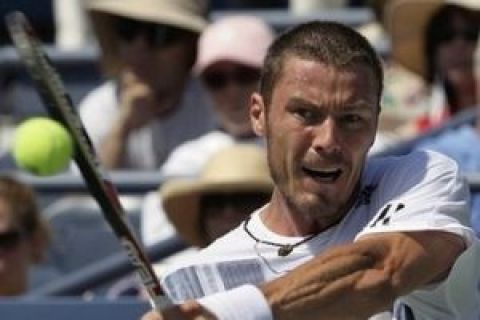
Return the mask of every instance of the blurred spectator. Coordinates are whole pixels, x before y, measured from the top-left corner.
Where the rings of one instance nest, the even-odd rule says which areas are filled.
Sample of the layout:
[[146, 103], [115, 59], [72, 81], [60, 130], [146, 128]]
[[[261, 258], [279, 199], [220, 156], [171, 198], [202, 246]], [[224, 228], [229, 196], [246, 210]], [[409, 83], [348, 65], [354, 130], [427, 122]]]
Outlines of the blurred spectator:
[[384, 58], [384, 89], [381, 103], [382, 109], [379, 118], [379, 129], [375, 143], [369, 153], [375, 153], [393, 145], [399, 141], [410, 137], [418, 133], [413, 131], [408, 124], [414, 120], [425, 111], [425, 101], [427, 94], [425, 83], [421, 77], [410, 71], [400, 64], [391, 56], [389, 51], [390, 43], [390, 36], [385, 26], [384, 14], [388, 7], [395, 1], [389, 0], [368, 0], [367, 4], [374, 14], [374, 20], [359, 27], [358, 31], [368, 39], [369, 41]]
[[[435, 150], [443, 153], [451, 157], [457, 161], [461, 170], [468, 174], [480, 172], [480, 121], [476, 120], [474, 126], [466, 125], [455, 130], [449, 130], [422, 143], [419, 148], [426, 148]], [[480, 194], [474, 194], [472, 198], [472, 225], [478, 236], [480, 236]], [[477, 42], [477, 47], [475, 57], [475, 73], [477, 81], [477, 99], [476, 106], [477, 118], [480, 118], [480, 36]]]
[[268, 202], [272, 189], [272, 183], [267, 164], [266, 157], [263, 149], [252, 145], [239, 144], [222, 149], [214, 154], [203, 169], [198, 179], [174, 178], [164, 183], [160, 190], [160, 195], [163, 199], [166, 214], [179, 234], [189, 245], [201, 248], [206, 246], [241, 223], [255, 209], [260, 207]]
[[[212, 154], [222, 148], [239, 142], [246, 143], [263, 144], [262, 140], [255, 135], [251, 126], [249, 115], [249, 100], [251, 95], [257, 87], [260, 75], [260, 70], [267, 48], [274, 36], [272, 29], [264, 22], [258, 18], [251, 16], [239, 16], [233, 15], [218, 20], [209, 26], [200, 37], [198, 59], [194, 70], [199, 76], [213, 103], [217, 121], [217, 129], [191, 141], [186, 142], [175, 149], [168, 158], [161, 170], [165, 176], [192, 176], [198, 174]], [[163, 219], [161, 199], [154, 192], [147, 195], [142, 213], [142, 233], [144, 240], [147, 244], [153, 243], [164, 237], [162, 230], [168, 225]]]
[[357, 29], [362, 35], [366, 37], [377, 50], [382, 49], [389, 37], [385, 30], [383, 16], [384, 18], [384, 10], [386, 6], [392, 0], [368, 0], [366, 4], [368, 8], [372, 11], [373, 15], [373, 19], [365, 24], [359, 26]]
[[100, 45], [104, 70], [114, 78], [90, 93], [80, 105], [80, 112], [87, 129], [98, 148], [101, 160], [106, 167], [112, 169], [156, 169], [162, 164], [172, 149], [182, 142], [194, 138], [210, 129], [212, 119], [209, 109], [203, 101], [197, 81], [189, 76], [196, 57], [198, 35], [206, 25], [206, 2], [202, 0], [159, 0], [155, 1], [143, 0], [124, 0], [120, 1], [100, 0], [89, 0], [86, 4], [87, 11], [90, 15]]
[[[169, 222], [166, 222], [192, 247], [163, 260], [154, 266], [157, 273], [160, 277], [171, 263], [180, 259], [194, 256], [198, 249], [206, 246], [222, 235], [233, 229], [246, 219], [253, 210], [260, 207], [268, 202], [273, 186], [269, 172], [265, 153], [263, 148], [249, 144], [238, 144], [226, 147], [213, 154], [201, 172], [198, 178], [191, 179], [185, 178], [173, 178], [164, 183], [156, 194], [163, 199]], [[125, 295], [137, 295], [143, 291], [137, 277], [134, 275], [123, 279], [109, 289], [107, 295], [112, 298]]]
[[421, 0], [394, 0], [386, 7], [385, 18], [388, 31], [391, 37], [392, 53], [393, 59], [422, 77], [426, 84], [428, 92], [424, 110], [414, 123], [414, 132], [420, 132], [438, 125], [458, 112], [475, 105], [475, 80], [473, 74], [473, 53], [479, 32], [480, 20], [479, 16], [480, 2], [476, 0]]
[[36, 203], [36, 197], [32, 189], [28, 186], [11, 177], [2, 175], [0, 178], [0, 296], [15, 296], [23, 294], [28, 290], [29, 284], [29, 272], [31, 266], [40, 262], [43, 260], [50, 237], [46, 222], [42, 218]]
[[196, 139], [186, 142], [175, 149], [165, 163], [161, 170], [166, 175], [194, 175], [198, 173], [214, 151], [237, 142], [245, 142], [262, 143], [252, 130], [249, 115], [249, 100], [251, 95], [257, 88], [260, 75], [260, 70], [266, 51], [274, 36], [273, 30], [264, 22], [260, 19], [252, 16], [237, 16], [233, 15], [218, 20], [207, 28], [200, 37], [197, 63], [194, 69], [199, 76], [212, 102], [218, 128]]

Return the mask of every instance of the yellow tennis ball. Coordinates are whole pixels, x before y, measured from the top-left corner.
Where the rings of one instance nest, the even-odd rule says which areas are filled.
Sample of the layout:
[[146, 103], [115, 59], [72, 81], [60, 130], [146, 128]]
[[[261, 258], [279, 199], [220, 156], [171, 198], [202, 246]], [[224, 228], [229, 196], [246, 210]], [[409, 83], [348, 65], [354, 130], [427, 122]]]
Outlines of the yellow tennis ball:
[[74, 152], [74, 147], [72, 139], [67, 130], [59, 123], [51, 119], [38, 117], [29, 119], [20, 124], [15, 131], [14, 140], [12, 151], [17, 166], [28, 171], [33, 174], [43, 176], [56, 174], [66, 169], [69, 164]]

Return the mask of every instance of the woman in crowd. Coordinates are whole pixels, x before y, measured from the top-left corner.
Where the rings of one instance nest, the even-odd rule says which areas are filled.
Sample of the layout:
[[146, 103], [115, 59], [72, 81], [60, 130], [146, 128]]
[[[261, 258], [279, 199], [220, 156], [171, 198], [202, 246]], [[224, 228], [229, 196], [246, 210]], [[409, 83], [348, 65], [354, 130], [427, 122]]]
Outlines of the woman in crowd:
[[42, 218], [36, 203], [36, 197], [32, 189], [28, 186], [9, 176], [0, 176], [0, 296], [15, 296], [24, 294], [29, 289], [29, 272], [31, 266], [42, 261], [49, 241], [49, 233], [46, 222]]

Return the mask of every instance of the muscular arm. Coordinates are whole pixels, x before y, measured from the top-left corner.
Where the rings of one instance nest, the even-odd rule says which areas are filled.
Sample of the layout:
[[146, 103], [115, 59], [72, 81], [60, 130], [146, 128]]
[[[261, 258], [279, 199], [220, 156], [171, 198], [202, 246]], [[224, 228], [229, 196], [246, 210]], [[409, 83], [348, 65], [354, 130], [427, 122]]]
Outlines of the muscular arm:
[[[395, 298], [408, 293], [424, 285], [443, 279], [448, 273], [457, 258], [465, 248], [463, 240], [458, 236], [444, 232], [428, 231], [427, 232], [379, 234], [367, 237], [354, 243], [331, 249], [280, 278], [259, 286], [270, 306], [275, 320], [362, 319], [390, 308]], [[194, 319], [191, 313], [183, 312], [184, 307], [175, 307], [175, 314], [171, 310], [160, 317], [149, 315], [149, 319], [183, 319]], [[187, 305], [189, 310], [196, 309], [196, 316], [204, 315], [206, 319], [211, 319], [211, 315], [194, 301], [189, 301]], [[177, 316], [168, 317], [173, 314]]]
[[345, 246], [333, 249], [294, 270], [286, 276], [265, 284], [261, 288], [271, 307], [276, 320], [291, 319], [364, 319], [373, 314], [389, 309], [395, 298], [408, 293], [417, 288], [445, 277], [458, 256], [464, 249], [464, 243], [460, 237], [442, 232], [419, 232], [415, 233], [400, 233], [375, 235]]

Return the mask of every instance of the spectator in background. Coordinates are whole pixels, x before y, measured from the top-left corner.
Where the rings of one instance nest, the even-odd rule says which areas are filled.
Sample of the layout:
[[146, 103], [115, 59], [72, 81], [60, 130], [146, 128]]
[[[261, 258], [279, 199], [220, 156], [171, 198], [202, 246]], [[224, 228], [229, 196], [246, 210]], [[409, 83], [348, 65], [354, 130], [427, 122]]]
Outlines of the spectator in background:
[[105, 0], [89, 0], [86, 4], [87, 11], [91, 18], [101, 48], [102, 60], [106, 73], [113, 78], [89, 94], [80, 105], [80, 114], [94, 143], [98, 147], [100, 159], [108, 169], [157, 169], [176, 146], [205, 132], [212, 127], [212, 117], [209, 109], [202, 99], [202, 95], [197, 81], [191, 77], [190, 72], [196, 58], [198, 36], [207, 24], [205, 19], [207, 6], [204, 0], [159, 0], [155, 1], [135, 0], [110, 1]]
[[420, 76], [409, 70], [393, 58], [389, 49], [390, 43], [390, 35], [386, 27], [385, 16], [384, 14], [395, 0], [368, 0], [367, 4], [374, 14], [374, 19], [370, 22], [360, 26], [357, 30], [368, 39], [374, 47], [384, 58], [384, 90], [381, 103], [382, 111], [379, 116], [379, 129], [375, 143], [369, 153], [376, 153], [394, 145], [402, 140], [410, 138], [417, 134], [408, 124], [424, 112], [427, 93], [424, 81]]
[[413, 0], [393, 0], [386, 9], [385, 16], [388, 31], [391, 37], [392, 51], [393, 58], [407, 68], [421, 76], [425, 82], [428, 91], [423, 112], [413, 123], [413, 131], [419, 133], [436, 126], [457, 113], [475, 105], [475, 80], [473, 74], [473, 54], [477, 37], [479, 33], [480, 21], [479, 13], [480, 7], [480, 2], [476, 0], [431, 0], [427, 1]]
[[[208, 245], [237, 226], [248, 217], [254, 208], [260, 207], [268, 202], [273, 186], [270, 176], [264, 150], [258, 146], [249, 144], [236, 144], [221, 149], [212, 154], [207, 163], [202, 169], [198, 177], [193, 179], [183, 178], [173, 178], [165, 182], [156, 194], [157, 197], [162, 197], [168, 219], [173, 231], [179, 234], [190, 248], [165, 259], [154, 266], [156, 272], [160, 277], [169, 265], [179, 260], [195, 254], [199, 249]], [[123, 279], [110, 288], [107, 293], [107, 297], [116, 298], [123, 295], [144, 294], [136, 274]]]
[[390, 35], [386, 27], [385, 13], [395, 0], [368, 0], [367, 4], [374, 14], [374, 19], [371, 21], [358, 27], [357, 31], [367, 38], [372, 45], [384, 58], [384, 88], [381, 105], [382, 105], [382, 111], [379, 116], [378, 128], [378, 132], [375, 143], [369, 153], [375, 153], [380, 152], [394, 145], [400, 141], [410, 138], [417, 134], [408, 124], [424, 112], [427, 93], [423, 79], [418, 75], [406, 68], [394, 58], [393, 58], [389, 49], [390, 40]]
[[162, 173], [168, 176], [185, 175], [194, 175], [198, 173], [214, 151], [237, 142], [244, 142], [261, 143], [260, 139], [254, 133], [250, 122], [248, 105], [250, 97], [257, 87], [260, 75], [260, 70], [267, 48], [274, 37], [274, 32], [268, 25], [259, 18], [251, 16], [233, 16], [223, 17], [207, 27], [200, 37], [197, 63], [194, 69], [211, 99], [217, 122], [217, 128], [200, 137], [182, 144], [173, 151], [161, 169]]
[[[187, 142], [176, 148], [167, 159], [160, 171], [167, 177], [174, 176], [192, 176], [198, 174], [212, 154], [222, 148], [239, 142], [244, 143], [262, 144], [263, 140], [255, 135], [251, 126], [248, 107], [250, 97], [257, 87], [260, 75], [260, 70], [266, 51], [274, 36], [273, 31], [267, 24], [258, 18], [251, 16], [240, 16], [232, 15], [220, 19], [206, 28], [200, 37], [198, 59], [194, 70], [201, 80], [213, 104], [217, 122], [217, 128], [198, 138]], [[170, 234], [172, 230], [164, 218], [161, 200], [155, 191], [147, 195], [142, 213], [142, 233], [145, 243], [150, 244], [155, 242]], [[169, 232], [163, 233], [164, 228], [168, 228]]]
[[269, 172], [264, 149], [257, 146], [246, 144], [237, 144], [222, 149], [213, 154], [201, 172], [198, 178], [193, 179], [179, 178], [168, 180], [160, 189], [160, 194], [162, 198], [167, 216], [174, 226], [179, 235], [183, 237], [187, 244], [196, 247], [203, 248], [238, 225], [246, 219], [254, 209], [266, 204], [270, 198], [273, 185]]
[[37, 206], [35, 194], [31, 188], [11, 177], [2, 175], [0, 178], [0, 296], [15, 296], [23, 294], [28, 290], [29, 284], [29, 272], [31, 266], [42, 261], [44, 257], [50, 236], [46, 223], [42, 218]]
[[[422, 143], [419, 148], [425, 148], [435, 150], [445, 154], [456, 160], [460, 167], [466, 174], [480, 173], [480, 121], [476, 120], [474, 126], [466, 125], [455, 130], [449, 130]], [[480, 194], [474, 194], [472, 198], [471, 223], [476, 233], [480, 238]], [[480, 38], [478, 38], [475, 59], [475, 74], [477, 81], [477, 99], [476, 106], [477, 118], [480, 118]]]

